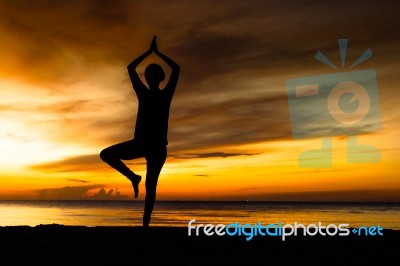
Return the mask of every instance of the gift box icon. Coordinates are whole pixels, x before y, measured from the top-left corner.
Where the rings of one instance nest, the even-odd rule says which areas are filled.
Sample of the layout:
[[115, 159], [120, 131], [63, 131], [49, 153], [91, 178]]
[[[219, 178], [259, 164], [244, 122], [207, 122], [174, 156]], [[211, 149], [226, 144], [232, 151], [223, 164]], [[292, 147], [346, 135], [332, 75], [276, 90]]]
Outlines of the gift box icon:
[[[321, 137], [323, 138], [321, 150], [312, 150], [302, 153], [299, 157], [299, 165], [303, 167], [332, 167], [332, 136], [348, 136], [348, 147], [347, 158], [348, 162], [376, 162], [380, 160], [380, 151], [374, 146], [357, 144], [357, 135], [381, 130], [381, 120], [376, 73], [372, 68], [367, 70], [344, 72], [315, 76], [287, 79], [287, 91], [292, 133], [293, 138], [299, 139]], [[343, 67], [347, 45], [347, 40], [340, 39], [339, 44]], [[372, 52], [369, 48], [352, 66], [352, 67], [372, 56]], [[337, 68], [319, 51], [315, 57], [331, 67]]]

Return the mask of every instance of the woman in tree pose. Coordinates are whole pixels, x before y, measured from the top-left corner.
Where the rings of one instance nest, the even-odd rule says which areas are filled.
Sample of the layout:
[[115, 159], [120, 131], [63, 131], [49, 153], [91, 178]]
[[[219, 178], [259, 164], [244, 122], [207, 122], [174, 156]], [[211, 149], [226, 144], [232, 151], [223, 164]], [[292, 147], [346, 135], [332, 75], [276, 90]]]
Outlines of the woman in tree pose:
[[[135, 198], [138, 198], [139, 188], [139, 184], [142, 178], [129, 169], [121, 160], [129, 160], [144, 157], [147, 163], [147, 169], [145, 185], [146, 189], [145, 205], [143, 219], [143, 226], [148, 228], [150, 221], [152, 212], [156, 197], [156, 189], [159, 175], [167, 156], [167, 145], [168, 123], [170, 106], [178, 81], [180, 69], [179, 65], [165, 55], [158, 51], [156, 40], [156, 36], [154, 36], [149, 50], [131, 62], [128, 66], [128, 72], [139, 103], [135, 129], [134, 138], [131, 140], [108, 147], [101, 151], [100, 155], [101, 159], [130, 180], [134, 190]], [[160, 89], [160, 83], [165, 79], [165, 74], [161, 66], [157, 64], [151, 64], [146, 67], [145, 72], [145, 77], [147, 86], [142, 82], [136, 70], [137, 66], [147, 57], [153, 52], [167, 63], [166, 64], [173, 70], [164, 89]]]

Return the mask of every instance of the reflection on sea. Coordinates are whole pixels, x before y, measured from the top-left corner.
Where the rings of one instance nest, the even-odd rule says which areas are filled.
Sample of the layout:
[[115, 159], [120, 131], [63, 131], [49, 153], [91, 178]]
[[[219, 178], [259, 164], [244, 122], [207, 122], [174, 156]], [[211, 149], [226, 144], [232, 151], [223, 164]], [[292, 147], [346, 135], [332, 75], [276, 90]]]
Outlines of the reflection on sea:
[[[332, 223], [336, 224], [347, 223], [352, 227], [378, 225], [386, 229], [393, 229], [400, 230], [400, 204], [390, 203], [304, 203], [262, 202], [194, 202], [172, 201], [158, 201], [155, 206], [151, 226], [187, 226], [189, 220], [195, 219], [197, 223], [227, 224], [235, 222], [252, 224], [260, 222], [264, 224], [275, 223], [292, 223], [297, 222], [305, 225], [320, 222], [325, 225]], [[54, 224], [96, 226], [141, 226], [143, 210], [143, 202], [139, 201], [0, 201], [0, 226], [13, 226], [22, 225], [35, 226], [41, 224]]]

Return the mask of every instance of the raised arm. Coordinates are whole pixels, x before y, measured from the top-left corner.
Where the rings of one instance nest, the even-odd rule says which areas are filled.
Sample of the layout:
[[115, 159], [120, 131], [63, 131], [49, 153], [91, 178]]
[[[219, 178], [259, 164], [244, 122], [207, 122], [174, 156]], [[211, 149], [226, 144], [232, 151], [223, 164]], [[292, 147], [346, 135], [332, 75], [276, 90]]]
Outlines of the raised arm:
[[137, 66], [148, 56], [152, 53], [152, 50], [150, 49], [138, 57], [129, 64], [127, 68], [128, 68], [129, 77], [130, 77], [133, 87], [136, 92], [138, 92], [144, 89], [146, 89], [146, 87], [141, 80], [138, 75], [136, 71]]
[[156, 36], [154, 36], [151, 46], [150, 50], [154, 51], [154, 53], [162, 59], [172, 69], [172, 73], [171, 74], [168, 82], [164, 89], [165, 90], [172, 95], [173, 95], [174, 92], [176, 88], [179, 76], [180, 68], [180, 66], [170, 58], [160, 52], [159, 51], [157, 47], [156, 40]]

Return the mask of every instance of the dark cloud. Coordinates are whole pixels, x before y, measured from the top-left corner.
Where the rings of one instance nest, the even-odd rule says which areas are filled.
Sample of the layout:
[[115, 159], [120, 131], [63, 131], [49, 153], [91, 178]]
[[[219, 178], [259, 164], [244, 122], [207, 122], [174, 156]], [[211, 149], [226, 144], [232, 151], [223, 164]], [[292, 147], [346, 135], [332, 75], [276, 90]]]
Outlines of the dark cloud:
[[[232, 153], [216, 152], [214, 152], [212, 153], [193, 154], [198, 158], [205, 158], [220, 157], [224, 158], [228, 157], [237, 156], [251, 156], [256, 155], [258, 154], [254, 154], [244, 153], [245, 154], [237, 153]], [[188, 154], [189, 156], [192, 154]]]
[[102, 188], [97, 192], [95, 193], [91, 196], [87, 196], [87, 195], [83, 198], [87, 199], [96, 200], [124, 200], [128, 199], [128, 196], [126, 195], [122, 195], [118, 190], [118, 188], [114, 190], [115, 189], [111, 189], [107, 192], [104, 188]]
[[69, 178], [65, 180], [68, 180], [66, 181], [77, 183], [91, 183], [89, 181], [80, 179]]
[[[371, 48], [375, 56], [363, 66], [376, 68], [379, 75], [397, 84], [396, 68], [400, 63], [398, 24], [399, 3], [391, 1], [315, 1], [311, 0], [293, 1], [200, 1], [195, 3], [182, 1], [1, 1], [0, 6], [0, 56], [6, 64], [0, 65], [0, 76], [6, 76], [36, 84], [45, 84], [50, 95], [74, 97], [38, 106], [33, 110], [42, 114], [57, 113], [57, 117], [31, 122], [32, 127], [49, 130], [48, 139], [64, 142], [106, 146], [132, 138], [137, 108], [137, 102], [128, 79], [126, 65], [147, 48], [153, 34], [158, 35], [160, 49], [181, 64], [181, 76], [171, 109], [169, 137], [169, 150], [175, 153], [182, 153], [199, 148], [218, 148], [222, 146], [292, 138], [286, 92], [286, 79], [293, 77], [334, 72], [313, 58], [319, 49], [336, 64], [340, 63], [337, 38], [349, 38], [347, 62], [354, 62], [367, 48]], [[68, 171], [82, 167], [78, 162], [67, 159], [64, 167], [59, 162], [41, 166]], [[393, 99], [399, 92], [383, 82], [382, 98]], [[78, 158], [85, 165], [98, 165], [98, 156], [84, 157]], [[386, 104], [387, 113], [398, 113], [395, 104]], [[74, 85], [90, 80], [74, 91]], [[100, 72], [111, 67], [115, 72]]]
[[[59, 188], [41, 189], [36, 191], [38, 199], [43, 200], [92, 200], [90, 199], [97, 200], [123, 200], [129, 197], [121, 194], [117, 189], [111, 189], [107, 192], [102, 185], [88, 185], [86, 186], [76, 186], [72, 187], [68, 186]], [[100, 189], [92, 195], [89, 195], [88, 192], [94, 189]]]
[[[105, 169], [110, 170], [111, 168], [104, 162], [100, 159], [99, 154], [90, 154], [88, 155], [84, 155], [69, 157], [64, 159], [41, 164], [31, 165], [31, 169], [46, 172], [55, 172], [53, 171], [62, 172], [79, 172], [100, 171]], [[129, 166], [133, 165], [142, 168], [146, 163], [145, 158], [141, 158], [133, 161], [126, 161], [126, 164]], [[68, 181], [75, 182], [79, 182], [83, 183], [88, 181], [77, 179], [68, 179]]]
[[41, 189], [36, 191], [38, 196], [38, 199], [43, 200], [69, 200], [84, 199], [84, 195], [90, 190], [95, 189], [103, 186], [101, 185], [89, 185], [85, 186], [76, 186], [72, 187], [68, 186], [59, 188]]
[[180, 150], [203, 147], [207, 147], [240, 144], [263, 141], [282, 139], [287, 139], [291, 137], [291, 133], [286, 95], [279, 95], [275, 96], [268, 96], [253, 98], [232, 99], [221, 103], [212, 103], [205, 106], [201, 104], [192, 106], [188, 106], [181, 112], [174, 112], [171, 118], [170, 134], [169, 139], [173, 150]]
[[[104, 162], [100, 158], [98, 154], [88, 154], [90, 155], [85, 155], [69, 157], [61, 160], [40, 164], [34, 165], [31, 166], [31, 169], [45, 172], [78, 172], [97, 171], [101, 171], [105, 169], [110, 170], [111, 168]], [[184, 159], [207, 158], [224, 158], [238, 156], [251, 156], [258, 155], [258, 153], [247, 153], [225, 152], [212, 152], [208, 153], [172, 153], [168, 155], [169, 158], [176, 159]], [[146, 160], [143, 158], [132, 160], [126, 160], [125, 162], [129, 167], [134, 166], [137, 171], [146, 167]], [[69, 178], [67, 181], [79, 183], [89, 183], [89, 181], [78, 179], [73, 178]]]
[[233, 153], [218, 152], [214, 152], [210, 153], [202, 153], [194, 154], [196, 153], [177, 154], [172, 154], [168, 156], [177, 159], [185, 159], [204, 158], [216, 158], [214, 157], [224, 158], [238, 156], [252, 156], [257, 155], [259, 154], [249, 153]]
[[[18, 66], [26, 70], [25, 75], [40, 75], [45, 79], [70, 75], [64, 71], [76, 66], [69, 55], [73, 54], [82, 59], [89, 65], [84, 74], [91, 73], [89, 66], [93, 62], [107, 64], [114, 62], [127, 64], [129, 60], [147, 46], [151, 36], [156, 33], [163, 42], [164, 49], [181, 63], [185, 81], [197, 83], [214, 76], [219, 76], [229, 73], [242, 73], [248, 71], [268, 70], [271, 75], [301, 67], [311, 67], [304, 62], [312, 62], [312, 55], [319, 49], [336, 53], [337, 45], [333, 42], [339, 38], [351, 38], [352, 49], [368, 44], [377, 48], [391, 45], [400, 40], [396, 29], [399, 4], [392, 1], [385, 1], [378, 3], [360, 1], [329, 1], [319, 2], [304, 0], [302, 1], [246, 1], [204, 1], [195, 4], [176, 1], [165, 3], [161, 1], [66, 1], [60, 2], [38, 1], [5, 1], [1, 3], [1, 22], [4, 36], [18, 36], [7, 39], [16, 43], [11, 54], [18, 55]], [[27, 67], [26, 62], [35, 65], [35, 68]], [[191, 87], [198, 87], [192, 83]]]
[[[90, 1], [64, 1], [60, 2], [44, 1], [31, 2], [27, 1], [7, 1], [1, 3], [1, 29], [0, 34], [13, 37], [8, 40], [16, 45], [12, 49], [19, 57], [18, 67], [24, 70], [27, 78], [55, 79], [65, 76], [65, 70], [69, 70], [73, 61], [70, 55], [74, 55], [88, 61], [100, 62], [106, 57], [112, 59], [107, 50], [110, 41], [119, 39], [117, 31], [123, 36], [135, 28], [128, 28], [130, 16], [125, 12], [135, 12], [135, 5], [128, 8], [122, 0], [117, 3]], [[36, 65], [30, 68], [29, 65]]]
[[[327, 1], [319, 3], [314, 1], [283, 1], [276, 3], [269, 1], [250, 1], [240, 4], [234, 1], [224, 10], [217, 10], [208, 15], [204, 15], [203, 20], [190, 24], [178, 44], [172, 51], [177, 56], [182, 55], [182, 65], [190, 66], [186, 73], [189, 82], [197, 82], [213, 76], [221, 76], [227, 73], [243, 73], [265, 71], [266, 75], [294, 71], [303, 71], [312, 67], [313, 56], [317, 50], [323, 50], [330, 55], [334, 53], [336, 62], [338, 46], [336, 42], [337, 38], [350, 38], [351, 49], [348, 56], [352, 59], [356, 50], [360, 54], [363, 45], [375, 46], [379, 47], [390, 46], [393, 39], [399, 40], [399, 36], [394, 34], [396, 17], [393, 11], [384, 4], [378, 5], [371, 3], [366, 4], [362, 1], [343, 2], [339, 1]], [[399, 5], [395, 3], [395, 8], [399, 10]], [[368, 24], [368, 31], [364, 31]]]

